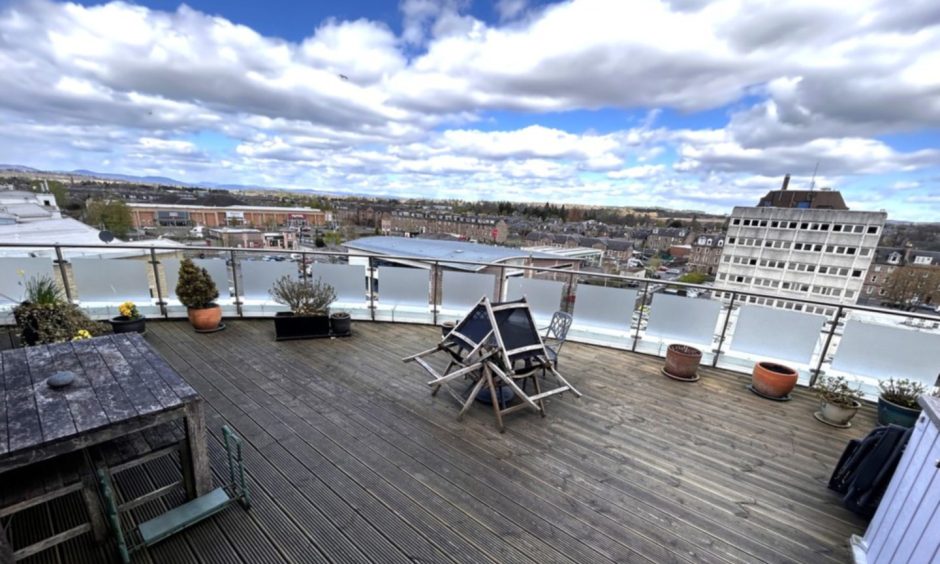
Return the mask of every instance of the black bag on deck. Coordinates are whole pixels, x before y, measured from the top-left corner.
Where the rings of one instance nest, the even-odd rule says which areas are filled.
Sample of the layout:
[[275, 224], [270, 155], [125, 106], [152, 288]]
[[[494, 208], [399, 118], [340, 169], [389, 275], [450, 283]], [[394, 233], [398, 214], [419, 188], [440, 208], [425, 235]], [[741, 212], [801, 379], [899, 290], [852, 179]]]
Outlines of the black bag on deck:
[[889, 425], [873, 429], [863, 440], [851, 440], [844, 451], [829, 481], [829, 488], [843, 495], [843, 503], [848, 509], [861, 516], [869, 518], [873, 515], [891, 479], [912, 431], [896, 425]]

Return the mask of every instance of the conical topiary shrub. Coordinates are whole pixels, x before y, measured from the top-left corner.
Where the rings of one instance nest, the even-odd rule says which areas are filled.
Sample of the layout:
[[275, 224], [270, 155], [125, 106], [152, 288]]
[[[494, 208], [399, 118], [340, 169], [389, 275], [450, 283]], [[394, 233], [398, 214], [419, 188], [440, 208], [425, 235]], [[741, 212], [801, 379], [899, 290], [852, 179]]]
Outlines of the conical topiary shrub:
[[196, 266], [191, 259], [184, 259], [180, 266], [177, 285], [175, 291], [181, 303], [187, 307], [190, 321], [197, 331], [213, 331], [221, 328], [221, 308], [213, 302], [220, 296], [218, 290], [206, 269]]

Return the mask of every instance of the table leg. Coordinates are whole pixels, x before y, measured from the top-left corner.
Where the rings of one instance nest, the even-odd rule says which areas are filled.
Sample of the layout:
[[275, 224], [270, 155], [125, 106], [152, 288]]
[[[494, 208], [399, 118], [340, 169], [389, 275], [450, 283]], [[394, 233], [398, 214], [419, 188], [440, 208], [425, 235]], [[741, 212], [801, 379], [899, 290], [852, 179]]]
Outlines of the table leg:
[[208, 493], [212, 487], [212, 479], [207, 446], [203, 403], [201, 399], [197, 399], [186, 405], [184, 412], [186, 432], [186, 446], [183, 457], [184, 475], [188, 497], [192, 499]]

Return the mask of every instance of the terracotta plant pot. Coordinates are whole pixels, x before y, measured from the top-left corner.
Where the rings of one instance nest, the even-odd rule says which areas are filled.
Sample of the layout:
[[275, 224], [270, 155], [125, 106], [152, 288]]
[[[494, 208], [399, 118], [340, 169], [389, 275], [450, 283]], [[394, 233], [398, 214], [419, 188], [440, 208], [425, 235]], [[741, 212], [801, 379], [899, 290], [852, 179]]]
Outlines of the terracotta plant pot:
[[752, 374], [751, 390], [757, 394], [770, 399], [783, 400], [789, 399], [789, 395], [797, 383], [798, 377], [797, 371], [787, 366], [772, 362], [762, 361], [755, 364]]
[[695, 381], [699, 379], [697, 372], [702, 356], [702, 352], [694, 347], [678, 344], [672, 344], [668, 346], [664, 367], [661, 371], [667, 376], [674, 379], [684, 381]]
[[188, 308], [188, 314], [189, 320], [196, 331], [204, 331], [206, 332], [220, 329], [222, 314], [221, 309], [217, 304], [206, 308]]
[[829, 402], [822, 400], [820, 407], [820, 411], [816, 412], [816, 418], [822, 422], [835, 427], [846, 428], [851, 426], [850, 420], [856, 415], [862, 404], [856, 401], [853, 406], [848, 407]]

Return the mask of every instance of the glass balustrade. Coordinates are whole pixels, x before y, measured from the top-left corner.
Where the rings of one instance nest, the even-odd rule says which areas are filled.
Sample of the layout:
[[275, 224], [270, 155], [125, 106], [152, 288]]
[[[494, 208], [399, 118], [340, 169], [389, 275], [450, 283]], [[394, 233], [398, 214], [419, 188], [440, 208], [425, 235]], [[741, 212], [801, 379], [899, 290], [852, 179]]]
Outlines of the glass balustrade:
[[[759, 359], [788, 363], [800, 372], [800, 384], [810, 385], [819, 374], [845, 375], [862, 386], [868, 397], [876, 397], [878, 382], [888, 378], [911, 378], [933, 387], [940, 372], [940, 316], [790, 299], [798, 310], [769, 307], [748, 303], [755, 295], [718, 290], [724, 300], [714, 299], [710, 287], [676, 284], [669, 288], [658, 281], [517, 266], [436, 264], [409, 258], [406, 266], [388, 260], [321, 252], [232, 249], [76, 247], [61, 245], [46, 250], [0, 257], [0, 323], [12, 324], [11, 308], [23, 300], [27, 280], [39, 276], [51, 276], [70, 299], [98, 320], [116, 316], [118, 304], [131, 299], [149, 317], [183, 318], [187, 314], [175, 293], [181, 259], [190, 258], [207, 271], [219, 290], [219, 300], [225, 316], [270, 317], [288, 307], [274, 302], [268, 290], [282, 276], [324, 281], [334, 287], [337, 297], [332, 310], [348, 312], [354, 319], [416, 323], [440, 323], [457, 320], [484, 295], [493, 300], [526, 298], [539, 325], [546, 325], [555, 311], [566, 311], [574, 315], [569, 340], [662, 356], [671, 342], [692, 345], [703, 351], [703, 363], [747, 373]], [[797, 310], [832, 311], [830, 315]]]

